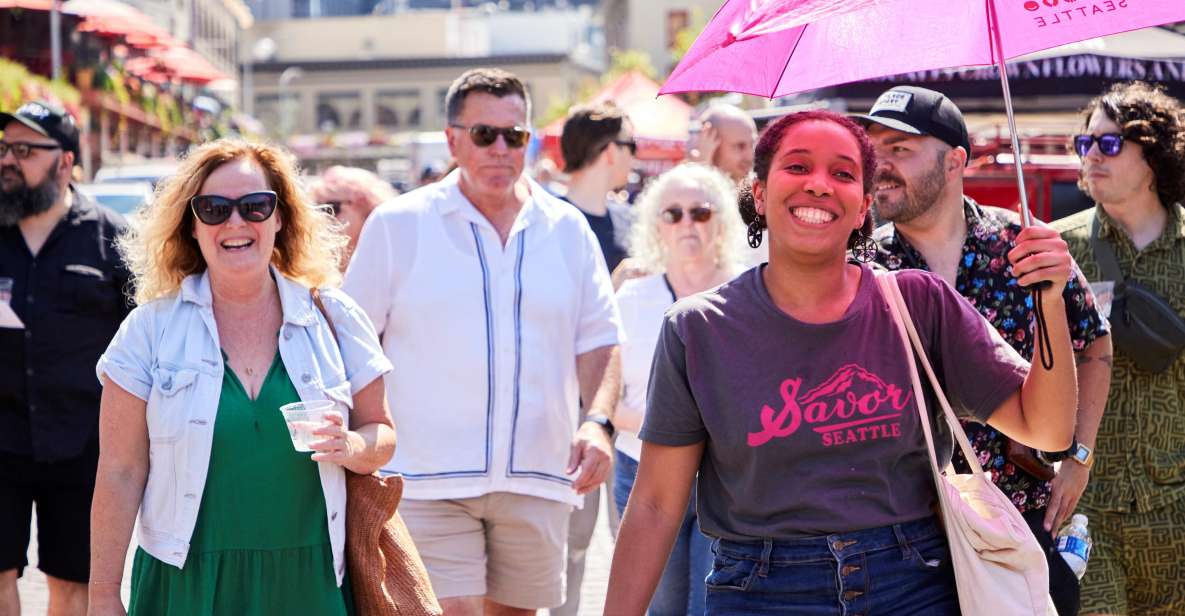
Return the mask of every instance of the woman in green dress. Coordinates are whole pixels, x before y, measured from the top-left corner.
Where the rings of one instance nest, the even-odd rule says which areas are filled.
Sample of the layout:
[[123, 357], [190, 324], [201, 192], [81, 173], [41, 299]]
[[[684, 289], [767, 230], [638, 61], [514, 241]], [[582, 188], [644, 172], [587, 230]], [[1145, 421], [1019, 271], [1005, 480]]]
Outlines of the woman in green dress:
[[[345, 471], [370, 474], [391, 457], [396, 442], [380, 376], [391, 369], [367, 317], [350, 298], [334, 288], [345, 237], [299, 188], [292, 158], [274, 147], [222, 139], [195, 150], [162, 189], [121, 247], [133, 273], [139, 307], [126, 319], [96, 368], [104, 387], [100, 415], [100, 458], [92, 516], [90, 615], [350, 614], [345, 567]], [[315, 430], [311, 453], [297, 451], [279, 408], [290, 402], [328, 400], [335, 404]], [[119, 596], [124, 564], [137, 512], [140, 519], [127, 612]], [[320, 289], [324, 314], [314, 304], [309, 288]]]

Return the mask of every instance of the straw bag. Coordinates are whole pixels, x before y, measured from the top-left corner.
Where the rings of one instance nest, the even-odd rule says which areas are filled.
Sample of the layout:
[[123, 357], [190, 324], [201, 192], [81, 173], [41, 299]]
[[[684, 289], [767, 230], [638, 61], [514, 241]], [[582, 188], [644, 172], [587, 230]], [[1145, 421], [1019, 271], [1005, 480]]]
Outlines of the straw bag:
[[945, 475], [940, 470], [916, 361], [909, 362], [914, 393], [927, 446], [952, 559], [962, 616], [1040, 616], [1057, 615], [1049, 598], [1048, 565], [1043, 551], [1019, 511], [984, 472], [934, 373], [910, 316], [894, 274], [877, 275], [877, 281], [888, 304], [909, 357], [919, 359], [925, 369], [948, 424], [973, 473], [958, 475], [948, 461], [944, 462]]
[[[376, 474], [360, 475], [346, 470], [346, 553], [349, 576], [356, 611], [361, 616], [440, 616], [442, 610], [432, 590], [427, 572], [410, 535], [397, 510], [403, 491], [403, 480], [401, 476], [380, 477]], [[335, 341], [339, 344], [336, 329], [325, 308], [316, 289], [310, 289], [310, 295], [329, 327]]]

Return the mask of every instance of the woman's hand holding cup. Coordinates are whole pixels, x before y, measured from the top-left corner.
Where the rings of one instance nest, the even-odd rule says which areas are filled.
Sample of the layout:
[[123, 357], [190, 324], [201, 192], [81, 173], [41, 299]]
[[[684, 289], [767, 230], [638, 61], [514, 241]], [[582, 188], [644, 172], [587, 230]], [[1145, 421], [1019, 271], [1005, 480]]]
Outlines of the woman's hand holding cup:
[[318, 462], [329, 462], [343, 465], [365, 449], [365, 443], [360, 435], [347, 429], [344, 424], [344, 416], [338, 411], [326, 411], [323, 416], [325, 423], [313, 430], [312, 434], [319, 439], [312, 442], [309, 446], [314, 452], [311, 459]]

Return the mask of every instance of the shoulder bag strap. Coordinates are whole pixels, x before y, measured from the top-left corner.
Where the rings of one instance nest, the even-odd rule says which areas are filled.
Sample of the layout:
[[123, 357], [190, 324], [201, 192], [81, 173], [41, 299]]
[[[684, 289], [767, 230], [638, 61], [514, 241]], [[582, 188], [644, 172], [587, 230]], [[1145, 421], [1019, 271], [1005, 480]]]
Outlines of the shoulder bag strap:
[[877, 281], [882, 293], [888, 304], [910, 360], [909, 365], [916, 403], [929, 452], [932, 469], [937, 479], [941, 469], [950, 465], [949, 460], [939, 464], [920, 379], [915, 358], [920, 360], [928, 376], [936, 397], [944, 412], [944, 416], [973, 473], [983, 477], [983, 470], [957, 417], [953, 412], [929, 361], [902, 296], [894, 273], [889, 272], [877, 275]]
[[1111, 244], [1100, 237], [1100, 223], [1097, 213], [1092, 219], [1092, 223], [1090, 239], [1095, 259], [1104, 278], [1112, 281], [1117, 285], [1125, 280]]
[[325, 320], [337, 345], [340, 347], [340, 341], [339, 341], [335, 326], [327, 311], [321, 298], [319, 292], [316, 288], [310, 288], [310, 294], [313, 301], [317, 308], [321, 313]]

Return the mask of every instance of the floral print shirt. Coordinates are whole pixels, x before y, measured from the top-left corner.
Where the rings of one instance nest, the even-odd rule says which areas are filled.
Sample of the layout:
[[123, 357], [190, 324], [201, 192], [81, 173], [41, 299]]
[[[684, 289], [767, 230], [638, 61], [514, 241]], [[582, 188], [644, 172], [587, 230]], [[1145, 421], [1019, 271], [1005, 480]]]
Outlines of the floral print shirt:
[[[956, 279], [956, 288], [997, 330], [1006, 341], [1025, 358], [1031, 361], [1034, 350], [1035, 320], [1032, 294], [1018, 285], [1007, 256], [1022, 228], [1015, 213], [995, 208], [984, 208], [968, 197], [964, 197], [964, 213], [968, 226]], [[1009, 462], [1006, 456], [1008, 438], [988, 425], [964, 421], [963, 426], [984, 470], [990, 472], [993, 480], [1022, 512], [1046, 507], [1050, 494], [1050, 482], [1041, 481]], [[1106, 322], [1095, 306], [1095, 299], [1075, 264], [1075, 276], [1069, 280], [1063, 294], [1074, 352], [1082, 351], [1096, 338], [1108, 333]], [[908, 268], [929, 269], [922, 255], [889, 223], [878, 228], [873, 234], [879, 245], [876, 261], [890, 270]], [[959, 472], [970, 472], [961, 452], [956, 449], [953, 462]]]

